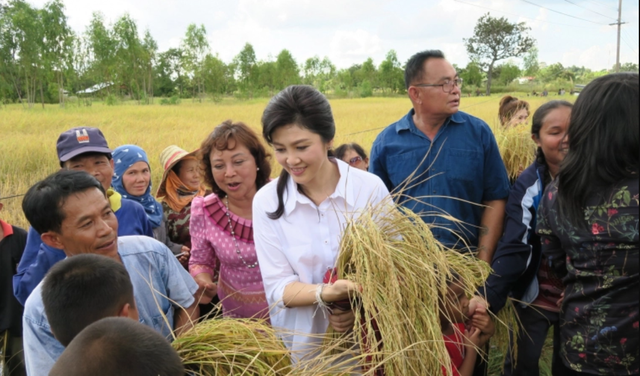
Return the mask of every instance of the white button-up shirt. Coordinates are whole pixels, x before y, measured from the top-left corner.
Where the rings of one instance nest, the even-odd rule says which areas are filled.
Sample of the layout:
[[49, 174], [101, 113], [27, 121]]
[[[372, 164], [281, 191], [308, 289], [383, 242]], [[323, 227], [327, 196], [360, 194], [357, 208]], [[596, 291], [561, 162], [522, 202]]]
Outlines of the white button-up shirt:
[[285, 287], [289, 284], [297, 281], [308, 284], [322, 284], [326, 270], [335, 266], [340, 242], [347, 220], [356, 216], [365, 208], [378, 203], [390, 195], [383, 182], [376, 175], [351, 167], [343, 161], [331, 159], [339, 166], [340, 178], [334, 193], [317, 206], [306, 196], [298, 192], [297, 184], [289, 177], [284, 195], [285, 212], [279, 219], [273, 220], [268, 218], [267, 213], [274, 212], [278, 205], [276, 189], [277, 179], [271, 182], [258, 191], [253, 200], [253, 224], [255, 245], [267, 299], [271, 308], [270, 313], [271, 324], [276, 328], [284, 329], [280, 333], [287, 347], [294, 352], [294, 358], [302, 358], [322, 340], [307, 334], [325, 334], [329, 323], [323, 312], [317, 311], [317, 305], [292, 308], [286, 308], [282, 300]]

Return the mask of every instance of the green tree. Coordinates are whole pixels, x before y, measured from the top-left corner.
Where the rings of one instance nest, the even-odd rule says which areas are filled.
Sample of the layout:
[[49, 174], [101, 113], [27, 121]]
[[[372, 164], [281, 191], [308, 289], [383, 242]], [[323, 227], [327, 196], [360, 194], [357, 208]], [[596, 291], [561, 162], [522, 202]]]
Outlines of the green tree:
[[87, 57], [93, 83], [98, 84], [107, 84], [106, 90], [108, 94], [111, 92], [115, 77], [116, 65], [116, 48], [117, 42], [111, 30], [104, 24], [104, 16], [98, 12], [94, 12], [86, 33], [87, 43]]
[[538, 54], [538, 50], [536, 47], [532, 47], [523, 58], [524, 75], [530, 77], [536, 75], [539, 70]]
[[22, 0], [11, 0], [3, 12], [5, 20], [3, 24], [3, 43], [7, 41], [8, 45], [1, 48], [10, 54], [8, 63], [14, 66], [11, 70], [14, 84], [19, 92], [24, 91], [29, 108], [34, 106], [37, 88], [42, 79], [43, 67], [41, 56], [42, 50], [43, 34], [41, 18], [38, 10]]
[[458, 70], [459, 77], [463, 79], [464, 86], [470, 85], [468, 86], [481, 86], [483, 78], [483, 73], [481, 68], [478, 63], [472, 61], [467, 64], [465, 68]]
[[318, 56], [315, 56], [306, 60], [303, 66], [303, 75], [302, 82], [306, 84], [315, 86], [320, 92], [325, 92], [327, 88], [327, 83], [331, 81], [336, 75], [336, 67], [331, 62], [328, 57], [324, 57], [321, 61]]
[[226, 93], [229, 87], [228, 84], [228, 68], [224, 63], [217, 55], [215, 56], [208, 54], [205, 58], [203, 68], [204, 66], [203, 74], [206, 88], [212, 95], [215, 100], [216, 100]]
[[474, 29], [474, 35], [470, 38], [463, 39], [467, 48], [471, 60], [476, 61], [484, 68], [486, 68], [487, 78], [486, 94], [489, 95], [491, 86], [492, 76], [492, 71], [496, 62], [508, 58], [521, 56], [535, 45], [535, 40], [526, 34], [530, 28], [526, 26], [524, 22], [511, 24], [505, 17], [497, 18], [492, 18], [488, 12], [479, 19]]
[[204, 65], [205, 59], [210, 49], [206, 34], [206, 30], [204, 25], [197, 26], [194, 24], [190, 24], [187, 29], [186, 35], [182, 43], [183, 57], [183, 68], [186, 74], [193, 80], [194, 85], [194, 98], [201, 100], [205, 93]]
[[246, 43], [245, 45], [238, 55], [233, 59], [237, 70], [239, 89], [253, 97], [253, 91], [256, 87], [258, 76], [257, 61], [253, 47], [250, 43]]
[[[66, 73], [70, 68], [69, 64], [72, 52], [73, 41], [74, 35], [67, 23], [67, 17], [64, 12], [64, 4], [59, 0], [54, 0], [47, 3], [41, 11], [41, 18], [43, 26], [43, 42], [42, 59], [47, 76], [54, 75], [57, 88], [58, 100], [61, 106], [64, 106], [64, 80]], [[41, 82], [41, 92], [43, 87], [43, 82]]]
[[144, 77], [143, 62], [143, 58], [144, 50], [138, 35], [138, 31], [136, 23], [128, 14], [124, 14], [121, 18], [117, 20], [113, 27], [113, 35], [115, 43], [115, 57], [117, 77], [117, 81], [120, 87], [125, 87], [129, 95], [139, 101], [141, 98], [143, 87], [142, 78]]
[[507, 86], [517, 78], [521, 76], [521, 72], [520, 68], [516, 65], [511, 63], [506, 63], [497, 67], [493, 72], [498, 74], [493, 77], [497, 78], [500, 84]]
[[[628, 62], [620, 65], [620, 72], [633, 72], [637, 73], [639, 72], [639, 68], [638, 64]], [[615, 66], [613, 68], [615, 71]]]
[[182, 68], [183, 53], [181, 49], [177, 48], [170, 48], [170, 49], [158, 55], [158, 61], [155, 68], [156, 72], [156, 77], [155, 86], [159, 95], [164, 96], [170, 96], [176, 93], [181, 97], [183, 93], [184, 81], [184, 74]]
[[275, 90], [281, 90], [290, 85], [297, 84], [301, 82], [299, 70], [297, 63], [289, 51], [284, 48], [277, 56], [275, 64]]
[[404, 74], [399, 61], [398, 60], [396, 50], [390, 50], [387, 54], [385, 60], [380, 65], [378, 70], [379, 74], [380, 85], [384, 93], [387, 90], [393, 93], [398, 93], [404, 91]]

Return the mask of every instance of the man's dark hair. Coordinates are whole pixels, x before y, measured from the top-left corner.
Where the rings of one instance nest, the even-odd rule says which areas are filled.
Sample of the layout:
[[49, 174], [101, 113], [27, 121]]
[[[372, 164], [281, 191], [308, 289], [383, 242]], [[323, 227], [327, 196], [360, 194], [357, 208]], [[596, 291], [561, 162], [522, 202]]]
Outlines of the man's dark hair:
[[445, 57], [441, 50], [427, 50], [425, 51], [419, 52], [413, 55], [408, 61], [405, 68], [405, 86], [407, 90], [411, 84], [422, 79], [425, 73], [423, 68], [424, 62], [431, 58], [439, 58], [444, 59]]
[[182, 362], [178, 354], [164, 337], [150, 328], [138, 322], [126, 318], [112, 317], [103, 319], [90, 325], [77, 336], [64, 351], [51, 370], [49, 376], [114, 376], [184, 376], [185, 372]]
[[132, 284], [128, 272], [122, 264], [105, 256], [90, 254], [80, 254], [64, 260], [54, 265], [45, 277], [42, 288], [42, 297], [46, 315], [55, 338], [66, 347], [76, 335], [89, 325], [105, 317], [116, 316], [127, 303], [135, 309], [135, 303]]
[[105, 195], [105, 191], [100, 182], [94, 177], [84, 171], [64, 170], [60, 170], [32, 186], [27, 192], [23, 200], [22, 205], [23, 212], [31, 225], [37, 232], [41, 234], [49, 231], [60, 232], [62, 222], [65, 218], [65, 214], [62, 208], [67, 198], [74, 194], [82, 192], [91, 188], [97, 188]]

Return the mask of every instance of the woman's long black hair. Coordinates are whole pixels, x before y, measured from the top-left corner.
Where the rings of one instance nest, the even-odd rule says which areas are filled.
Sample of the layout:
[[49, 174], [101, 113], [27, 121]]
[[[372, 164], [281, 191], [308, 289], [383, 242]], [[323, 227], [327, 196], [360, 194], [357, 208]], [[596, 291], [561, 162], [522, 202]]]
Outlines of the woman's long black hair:
[[[271, 145], [273, 132], [280, 127], [291, 125], [296, 125], [319, 135], [325, 144], [329, 142], [335, 137], [335, 124], [330, 105], [326, 97], [312, 86], [302, 85], [293, 85], [284, 89], [272, 98], [265, 109], [262, 117], [263, 135], [264, 139]], [[289, 176], [288, 172], [283, 168], [278, 181], [277, 186], [278, 207], [275, 212], [268, 213], [269, 219], [279, 219], [284, 213], [284, 194]], [[327, 154], [332, 155], [331, 150]]]
[[[541, 105], [535, 112], [532, 118], [532, 122], [531, 133], [538, 139], [540, 139], [540, 132], [544, 123], [545, 119], [550, 112], [561, 107], [571, 108], [574, 106], [570, 102], [563, 100], [552, 100]], [[548, 166], [547, 162], [541, 147], [538, 147], [536, 153], [536, 161], [546, 167], [548, 172]], [[543, 178], [545, 187], [551, 180], [549, 172]]]
[[608, 75], [595, 79], [582, 90], [573, 108], [568, 133], [569, 151], [562, 163], [558, 177], [558, 202], [561, 215], [566, 216], [572, 224], [581, 226], [584, 222], [584, 207], [588, 198], [592, 195], [607, 189], [624, 179], [633, 178], [637, 179], [640, 164], [639, 107], [639, 75], [635, 73], [618, 73]]

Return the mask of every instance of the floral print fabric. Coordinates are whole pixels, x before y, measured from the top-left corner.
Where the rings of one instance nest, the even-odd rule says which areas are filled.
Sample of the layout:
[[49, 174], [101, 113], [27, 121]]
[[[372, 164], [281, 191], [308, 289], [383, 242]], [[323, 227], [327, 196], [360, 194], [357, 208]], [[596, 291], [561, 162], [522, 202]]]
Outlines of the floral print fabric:
[[638, 179], [628, 179], [588, 199], [584, 211], [584, 226], [575, 227], [564, 217], [560, 215], [557, 203], [557, 181], [550, 184], [545, 193], [539, 211], [537, 232], [541, 238], [543, 251], [558, 275], [563, 276], [566, 287], [561, 316], [561, 355], [566, 366], [578, 372], [612, 375], [624, 375], [637, 374], [639, 370], [639, 315], [639, 257], [638, 246], [639, 200]]

